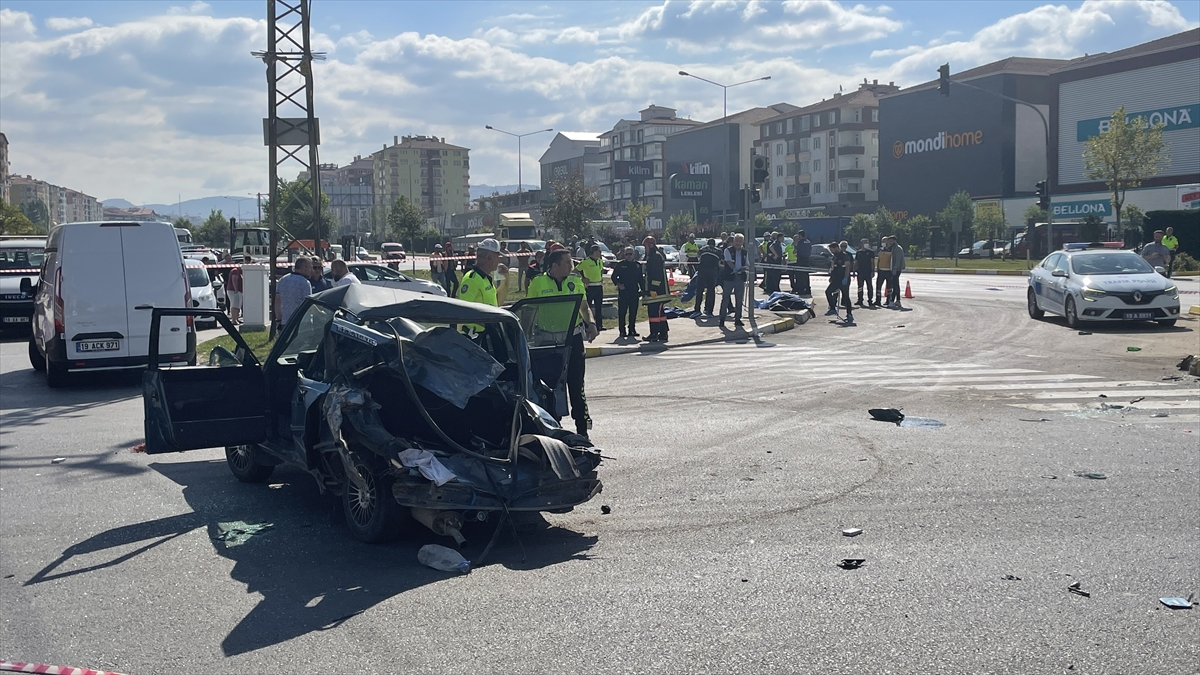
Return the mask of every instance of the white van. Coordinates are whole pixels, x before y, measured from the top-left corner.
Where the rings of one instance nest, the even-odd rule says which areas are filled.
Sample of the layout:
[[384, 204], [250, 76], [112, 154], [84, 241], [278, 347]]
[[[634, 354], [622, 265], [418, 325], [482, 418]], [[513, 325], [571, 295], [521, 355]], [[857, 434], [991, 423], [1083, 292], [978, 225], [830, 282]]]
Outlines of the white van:
[[[64, 224], [54, 228], [49, 236], [36, 292], [29, 357], [34, 370], [45, 370], [50, 387], [64, 386], [69, 371], [136, 369], [147, 365], [151, 307], [191, 307], [191, 293], [174, 227], [169, 223], [108, 221]], [[195, 334], [191, 317], [162, 317], [159, 351], [161, 363], [192, 363], [195, 359]]]

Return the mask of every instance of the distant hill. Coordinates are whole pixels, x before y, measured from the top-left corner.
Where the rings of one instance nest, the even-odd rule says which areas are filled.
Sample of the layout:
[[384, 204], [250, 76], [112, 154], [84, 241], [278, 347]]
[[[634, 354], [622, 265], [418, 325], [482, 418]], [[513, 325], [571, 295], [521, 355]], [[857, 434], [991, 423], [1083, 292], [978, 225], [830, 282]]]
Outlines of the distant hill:
[[[490, 185], [482, 184], [480, 185], [471, 185], [469, 191], [470, 197], [472, 200], [480, 197], [489, 196], [494, 192], [505, 194], [517, 192], [517, 184], [492, 186]], [[535, 190], [540, 188], [536, 185], [523, 184], [523, 190]]]
[[257, 220], [256, 197], [236, 197], [214, 196], [187, 200], [174, 204], [134, 204], [124, 199], [116, 198], [101, 200], [105, 207], [127, 208], [137, 206], [153, 209], [157, 213], [165, 217], [174, 218], [179, 215], [195, 220], [203, 221], [214, 210], [219, 210], [227, 217], [239, 215], [239, 202], [241, 218], [247, 221]]

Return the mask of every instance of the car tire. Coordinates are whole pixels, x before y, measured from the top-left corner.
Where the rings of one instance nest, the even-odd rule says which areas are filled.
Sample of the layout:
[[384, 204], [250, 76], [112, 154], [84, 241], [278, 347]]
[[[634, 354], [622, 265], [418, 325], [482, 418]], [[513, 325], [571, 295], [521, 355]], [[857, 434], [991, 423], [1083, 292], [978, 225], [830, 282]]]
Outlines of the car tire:
[[29, 358], [32, 368], [37, 372], [44, 372], [46, 369], [46, 360], [39, 350], [33, 337], [31, 336], [28, 343]]
[[1067, 326], [1073, 329], [1078, 329], [1082, 321], [1078, 314], [1074, 298], [1068, 297], [1064, 304], [1064, 311], [1063, 315], [1066, 322]]
[[65, 387], [68, 382], [68, 372], [65, 364], [55, 363], [51, 361], [47, 361], [46, 369], [47, 381], [48, 386], [55, 389]]
[[242, 445], [240, 446], [227, 446], [225, 450], [227, 462], [232, 474], [241, 482], [250, 483], [261, 483], [268, 479], [274, 471], [275, 466], [258, 462], [256, 457], [257, 451], [253, 446]]
[[1155, 322], [1160, 326], [1166, 328], [1175, 327], [1177, 319], [1170, 319], [1168, 320], [1160, 320]]
[[1029, 288], [1027, 294], [1027, 307], [1029, 315], [1032, 319], [1041, 320], [1044, 318], [1045, 314], [1044, 310], [1040, 309], [1037, 304], [1036, 294], [1032, 288]]
[[386, 474], [381, 461], [368, 461], [363, 453], [351, 452], [351, 461], [366, 481], [367, 489], [361, 489], [347, 476], [342, 495], [343, 510], [347, 526], [354, 538], [365, 543], [383, 543], [394, 539], [398, 534], [403, 523], [403, 509], [395, 500], [391, 490], [392, 480]]

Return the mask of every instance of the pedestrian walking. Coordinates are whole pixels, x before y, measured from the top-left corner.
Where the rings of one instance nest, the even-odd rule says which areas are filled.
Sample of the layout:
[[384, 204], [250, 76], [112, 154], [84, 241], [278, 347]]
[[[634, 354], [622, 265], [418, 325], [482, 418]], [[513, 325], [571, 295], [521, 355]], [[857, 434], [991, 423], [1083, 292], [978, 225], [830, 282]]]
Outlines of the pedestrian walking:
[[1166, 265], [1167, 273], [1166, 275], [1168, 278], [1172, 277], [1174, 264], [1178, 250], [1179, 243], [1177, 238], [1174, 234], [1173, 227], [1167, 227], [1162, 240], [1162, 244], [1169, 250], [1170, 255], [1167, 267]]
[[829, 309], [826, 313], [827, 316], [838, 316], [837, 306], [840, 293], [841, 302], [846, 311], [845, 324], [853, 324], [852, 305], [850, 298], [850, 277], [853, 264], [853, 260], [847, 251], [849, 242], [844, 242], [830, 244], [830, 250], [833, 255], [829, 276], [829, 283], [825, 291], [826, 299], [829, 305]]
[[[866, 237], [860, 240], [860, 246], [855, 255], [855, 271], [857, 278], [857, 287], [858, 291], [857, 306], [861, 308], [874, 304], [875, 300], [872, 283], [874, 274], [876, 253], [869, 246], [870, 242]], [[868, 305], [864, 305], [864, 283], [866, 287], [866, 296]]]
[[[881, 246], [876, 257], [876, 270], [875, 299], [872, 306], [877, 308], [881, 307], [886, 298], [890, 296], [892, 287], [891, 276], [891, 247], [890, 238], [886, 236], [881, 240]], [[885, 296], [883, 291], [885, 284], [887, 288]]]
[[645, 292], [645, 280], [641, 264], [636, 260], [636, 251], [633, 246], [626, 246], [621, 252], [621, 260], [613, 267], [612, 280], [618, 291], [618, 328], [620, 337], [640, 338], [635, 328], [640, 298]]
[[719, 320], [721, 329], [725, 329], [725, 323], [730, 312], [733, 311], [735, 327], [744, 327], [741, 319], [747, 279], [747, 253], [744, 248], [745, 244], [744, 235], [739, 233], [733, 236], [728, 243], [723, 255], [723, 262], [720, 279], [722, 286], [723, 295]]
[[[231, 320], [235, 325], [241, 323], [241, 317], [243, 306], [244, 280], [242, 266], [234, 265], [230, 270], [227, 276], [224, 288], [225, 288], [228, 307]], [[248, 255], [243, 257], [244, 264], [250, 264], [252, 260]]]
[[667, 318], [664, 313], [665, 304], [670, 298], [668, 294], [669, 288], [666, 271], [665, 258], [657, 246], [655, 238], [648, 236], [642, 241], [646, 251], [645, 271], [648, 319], [651, 326], [646, 340], [650, 342], [660, 342], [664, 343], [668, 341], [668, 331]]
[[891, 248], [890, 268], [891, 274], [889, 281], [889, 309], [903, 309], [900, 299], [901, 274], [906, 268], [906, 261], [903, 249], [895, 236], [890, 236]]
[[587, 257], [583, 259], [576, 265], [575, 270], [582, 277], [586, 287], [586, 300], [591, 307], [598, 331], [605, 331], [602, 320], [603, 298], [603, 274], [604, 266], [599, 245], [593, 243], [589, 248]]
[[708, 239], [705, 246], [699, 250], [696, 277], [697, 290], [694, 308], [695, 312], [701, 312], [703, 299], [703, 310], [702, 317], [710, 318], [714, 315], [715, 301], [715, 292], [718, 273], [723, 260], [723, 253], [717, 248], [715, 239]]
[[1153, 242], [1145, 244], [1142, 248], [1141, 253], [1141, 257], [1152, 266], [1166, 268], [1170, 265], [1171, 257], [1170, 249], [1164, 244], [1165, 234], [1164, 230], [1155, 230], [1153, 234]]

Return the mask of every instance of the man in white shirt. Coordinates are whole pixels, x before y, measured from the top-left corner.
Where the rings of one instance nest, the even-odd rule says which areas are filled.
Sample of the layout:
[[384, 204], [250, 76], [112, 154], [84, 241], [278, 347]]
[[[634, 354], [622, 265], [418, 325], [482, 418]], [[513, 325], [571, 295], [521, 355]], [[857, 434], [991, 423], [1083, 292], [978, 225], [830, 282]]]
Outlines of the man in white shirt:
[[334, 279], [334, 287], [361, 283], [359, 279], [352, 273], [348, 270], [348, 266], [344, 260], [338, 259], [331, 262], [331, 272]]

